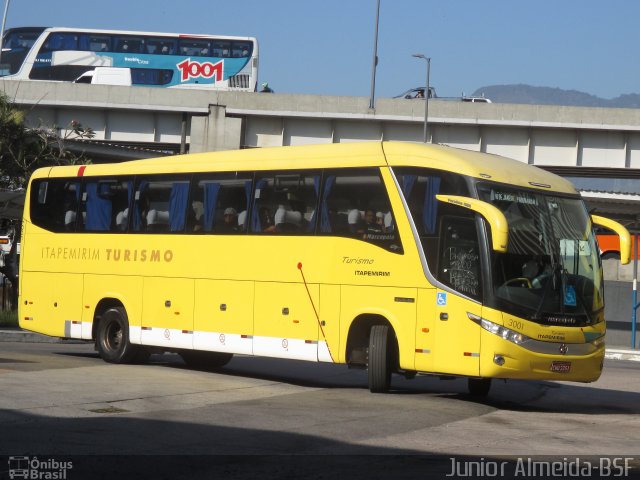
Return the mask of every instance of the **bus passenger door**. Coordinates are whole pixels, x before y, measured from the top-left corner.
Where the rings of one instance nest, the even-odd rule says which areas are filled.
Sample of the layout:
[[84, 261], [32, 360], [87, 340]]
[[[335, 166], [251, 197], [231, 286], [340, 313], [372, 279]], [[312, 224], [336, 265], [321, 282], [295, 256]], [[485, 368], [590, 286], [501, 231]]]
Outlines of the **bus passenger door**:
[[301, 283], [255, 282], [254, 338], [253, 345], [255, 355], [284, 358], [317, 361], [318, 357], [318, 323], [314, 309], [318, 305], [319, 293], [319, 285], [307, 284], [308, 289]]
[[253, 351], [253, 319], [254, 281], [204, 280], [195, 280], [194, 336], [194, 349], [244, 354], [252, 355]]
[[193, 314], [194, 280], [181, 278], [146, 277], [143, 281], [143, 303], [141, 329], [141, 342], [145, 345], [153, 345], [174, 348], [193, 349]]
[[480, 255], [476, 218], [466, 216], [444, 215], [440, 223], [438, 256], [436, 277], [452, 290], [437, 289], [435, 301], [435, 346], [433, 352], [433, 367], [435, 372], [475, 376], [479, 376], [480, 340], [480, 326], [470, 316], [477, 319], [482, 313], [482, 281]]

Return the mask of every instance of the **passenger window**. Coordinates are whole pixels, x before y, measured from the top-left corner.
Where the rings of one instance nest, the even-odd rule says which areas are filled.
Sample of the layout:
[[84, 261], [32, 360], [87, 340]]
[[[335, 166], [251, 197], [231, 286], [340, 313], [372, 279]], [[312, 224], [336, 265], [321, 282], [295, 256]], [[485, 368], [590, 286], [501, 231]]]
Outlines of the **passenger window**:
[[112, 232], [125, 231], [127, 227], [129, 215], [129, 204], [133, 189], [132, 181], [112, 179], [86, 179], [83, 188], [81, 199], [81, 209], [82, 214], [77, 223], [78, 230], [93, 231], [108, 231]]
[[80, 36], [79, 42], [81, 50], [97, 52], [102, 52], [111, 51], [111, 37], [106, 35], [94, 35], [84, 34]]
[[34, 180], [31, 190], [30, 207], [30, 216], [33, 223], [42, 228], [55, 232], [75, 232], [80, 196], [80, 182], [75, 179], [47, 179], [45, 180]]
[[151, 54], [164, 55], [174, 55], [176, 51], [177, 41], [166, 38], [147, 38], [145, 45], [145, 53]]
[[247, 215], [252, 185], [252, 177], [245, 173], [239, 174], [220, 174], [213, 176], [203, 176], [196, 179], [193, 183], [190, 206], [188, 210], [187, 221], [187, 231], [197, 233], [208, 233], [237, 234], [246, 232], [248, 221]]
[[377, 169], [325, 172], [320, 208], [320, 232], [324, 234], [350, 237], [370, 242], [396, 253], [402, 253], [402, 245], [396, 229], [395, 220], [385, 186]]
[[242, 58], [249, 57], [251, 49], [250, 50], [251, 44], [248, 42], [233, 42], [231, 45], [231, 57], [236, 58]]
[[59, 32], [55, 32], [50, 34], [45, 42], [40, 49], [39, 53], [68, 50], [78, 50], [78, 35], [74, 33]]
[[256, 173], [256, 181], [251, 210], [251, 233], [268, 233], [302, 235], [311, 235], [315, 232], [317, 198], [319, 194], [320, 182], [320, 174], [313, 172], [292, 172], [273, 173], [261, 172]]
[[189, 181], [185, 178], [169, 178], [164, 177], [151, 177], [138, 181], [134, 195], [133, 217], [131, 220], [132, 230], [138, 232], [183, 232], [186, 224], [187, 206], [189, 194]]
[[200, 39], [191, 39], [185, 38], [179, 40], [179, 54], [187, 56], [211, 56], [211, 52], [210, 43], [208, 40]]
[[127, 53], [145, 53], [143, 49], [144, 47], [144, 39], [136, 37], [121, 37], [116, 40], [116, 52]]
[[231, 43], [229, 42], [213, 41], [213, 56], [221, 58], [228, 57], [230, 56], [231, 47]]

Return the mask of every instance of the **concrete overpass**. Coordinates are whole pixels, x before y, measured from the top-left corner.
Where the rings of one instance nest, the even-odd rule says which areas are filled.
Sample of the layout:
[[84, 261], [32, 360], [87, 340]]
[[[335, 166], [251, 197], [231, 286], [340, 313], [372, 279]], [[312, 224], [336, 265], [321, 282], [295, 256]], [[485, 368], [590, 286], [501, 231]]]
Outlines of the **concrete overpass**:
[[[136, 142], [164, 145], [179, 144], [184, 136], [191, 152], [249, 147], [370, 140], [390, 140], [421, 141], [424, 105], [420, 100], [378, 99], [375, 110], [369, 110], [366, 97], [334, 97], [311, 95], [262, 94], [239, 92], [215, 92], [44, 82], [18, 82], [0, 80], [0, 86], [10, 99], [30, 109], [29, 123], [65, 126], [74, 118], [96, 130], [96, 139], [113, 143]], [[640, 110], [456, 102], [435, 99], [430, 101], [430, 123], [431, 141], [469, 149], [504, 155], [526, 163], [542, 166], [640, 168]]]

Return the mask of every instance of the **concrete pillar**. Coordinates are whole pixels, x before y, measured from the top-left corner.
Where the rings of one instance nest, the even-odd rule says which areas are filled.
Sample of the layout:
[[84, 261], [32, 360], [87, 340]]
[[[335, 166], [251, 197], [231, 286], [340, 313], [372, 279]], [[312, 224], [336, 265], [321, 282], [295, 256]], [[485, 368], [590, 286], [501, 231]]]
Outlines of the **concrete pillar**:
[[226, 110], [225, 106], [209, 105], [209, 114], [206, 116], [193, 116], [191, 120], [190, 145], [189, 153], [197, 153], [210, 151], [233, 150], [239, 149], [241, 145], [242, 131], [242, 118], [226, 117]]

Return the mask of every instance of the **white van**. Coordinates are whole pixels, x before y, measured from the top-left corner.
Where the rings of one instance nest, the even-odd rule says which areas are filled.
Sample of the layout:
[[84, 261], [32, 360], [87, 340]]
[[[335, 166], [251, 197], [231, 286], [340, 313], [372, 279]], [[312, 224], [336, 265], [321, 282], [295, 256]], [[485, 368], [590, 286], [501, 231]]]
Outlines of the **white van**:
[[96, 67], [95, 69], [84, 73], [73, 82], [76, 83], [99, 84], [106, 85], [132, 86], [131, 71], [129, 68], [110, 67]]

